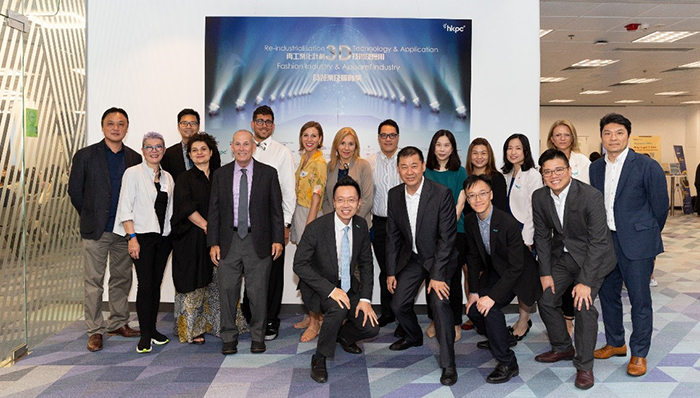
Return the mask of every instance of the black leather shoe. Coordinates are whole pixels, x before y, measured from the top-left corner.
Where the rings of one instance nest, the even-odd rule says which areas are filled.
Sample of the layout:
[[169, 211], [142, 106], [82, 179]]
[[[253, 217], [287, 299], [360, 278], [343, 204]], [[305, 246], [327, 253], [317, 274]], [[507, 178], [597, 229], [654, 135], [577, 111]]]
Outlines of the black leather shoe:
[[403, 329], [401, 325], [398, 325], [394, 332], [394, 337], [402, 338], [405, 337], [406, 334], [404, 329]]
[[415, 347], [424, 345], [422, 341], [418, 342], [409, 342], [407, 341], [403, 338], [400, 339], [389, 346], [390, 350], [396, 351], [400, 351], [405, 350], [411, 347]]
[[499, 363], [493, 372], [487, 377], [486, 382], [492, 384], [498, 384], [507, 382], [513, 377], [519, 375], [519, 368], [516, 362], [510, 366], [500, 363]]
[[351, 354], [360, 354], [362, 353], [362, 349], [355, 343], [350, 343], [343, 337], [339, 336], [337, 340], [340, 344], [344, 351], [345, 351]]
[[237, 341], [232, 341], [234, 342], [224, 342], [221, 351], [223, 355], [229, 355], [237, 353]]
[[259, 342], [255, 341], [253, 341], [252, 340], [250, 349], [251, 353], [264, 353], [266, 350], [265, 342], [263, 341]]
[[379, 317], [378, 322], [379, 327], [384, 327], [391, 323], [395, 322], [395, 317], [391, 317], [382, 315], [382, 316]]
[[326, 361], [325, 357], [323, 358], [317, 356], [313, 354], [311, 364], [311, 370], [310, 374], [312, 379], [319, 383], [326, 383], [328, 379], [328, 375], [326, 365]]
[[442, 368], [442, 374], [440, 380], [441, 384], [445, 385], [446, 386], [451, 386], [455, 384], [457, 382], [458, 378], [457, 372], [455, 367], [450, 367], [446, 368]]
[[[477, 348], [480, 349], [490, 350], [490, 345], [489, 340], [485, 340], [477, 343]], [[517, 345], [517, 341], [511, 334], [509, 337], [509, 347], [513, 347]]]
[[268, 325], [265, 332], [264, 340], [266, 341], [270, 341], [276, 339], [278, 336], [278, 328], [271, 326], [273, 325]]

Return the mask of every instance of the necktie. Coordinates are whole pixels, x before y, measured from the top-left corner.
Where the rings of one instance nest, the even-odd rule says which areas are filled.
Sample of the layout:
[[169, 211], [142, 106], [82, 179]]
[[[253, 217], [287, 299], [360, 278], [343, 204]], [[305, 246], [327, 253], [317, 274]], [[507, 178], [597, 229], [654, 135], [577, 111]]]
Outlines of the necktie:
[[343, 234], [341, 246], [340, 261], [341, 268], [340, 272], [341, 280], [341, 287], [344, 291], [348, 292], [351, 286], [350, 277], [350, 268], [351, 256], [349, 238], [348, 234], [349, 226], [345, 226], [343, 229]]
[[241, 171], [242, 174], [239, 185], [239, 192], [238, 215], [238, 234], [241, 239], [246, 238], [248, 231], [248, 190], [247, 171], [244, 167]]

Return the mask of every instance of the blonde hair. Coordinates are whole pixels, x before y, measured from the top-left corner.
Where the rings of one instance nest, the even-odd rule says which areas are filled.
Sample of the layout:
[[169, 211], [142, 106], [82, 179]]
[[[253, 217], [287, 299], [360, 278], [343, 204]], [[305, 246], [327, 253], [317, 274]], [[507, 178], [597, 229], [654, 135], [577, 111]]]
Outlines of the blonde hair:
[[553, 131], [556, 127], [561, 126], [565, 126], [571, 131], [572, 137], [571, 152], [580, 152], [580, 149], [576, 130], [573, 124], [569, 121], [565, 119], [561, 119], [554, 122], [550, 128], [547, 139], [547, 147], [550, 149], [557, 149], [552, 141]]
[[333, 170], [337, 168], [338, 163], [340, 159], [338, 148], [343, 139], [348, 135], [353, 137], [355, 144], [355, 149], [352, 158], [355, 159], [359, 158], [360, 145], [358, 136], [354, 129], [350, 127], [342, 127], [336, 134], [333, 141], [331, 149], [330, 165], [330, 169]]

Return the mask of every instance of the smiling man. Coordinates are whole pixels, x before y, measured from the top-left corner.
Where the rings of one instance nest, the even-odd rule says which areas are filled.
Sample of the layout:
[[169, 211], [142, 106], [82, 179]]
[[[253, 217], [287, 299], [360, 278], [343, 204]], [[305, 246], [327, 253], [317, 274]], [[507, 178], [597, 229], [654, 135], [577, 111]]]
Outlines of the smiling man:
[[[600, 191], [573, 178], [567, 155], [558, 150], [550, 148], [539, 157], [539, 164], [546, 186], [534, 192], [532, 201], [535, 230], [535, 241], [539, 257], [541, 282], [544, 293], [538, 304], [542, 320], [545, 324], [552, 349], [535, 357], [535, 361], [548, 363], [572, 359], [577, 370], [575, 386], [582, 389], [588, 389], [594, 385], [593, 358], [598, 329], [598, 312], [593, 303], [606, 275], [614, 269], [615, 261], [611, 235], [607, 227], [603, 197]], [[575, 341], [573, 346], [562, 313], [562, 296], [573, 281], [573, 290], [575, 322]]]
[[[198, 112], [189, 108], [185, 108], [178, 113], [178, 131], [181, 137], [181, 142], [168, 147], [161, 162], [161, 167], [170, 173], [176, 182], [179, 174], [192, 168], [193, 164], [187, 152], [187, 143], [192, 136], [199, 133], [200, 123], [200, 117]], [[221, 162], [219, 151], [215, 151], [212, 155], [210, 166], [214, 169], [220, 168]]]

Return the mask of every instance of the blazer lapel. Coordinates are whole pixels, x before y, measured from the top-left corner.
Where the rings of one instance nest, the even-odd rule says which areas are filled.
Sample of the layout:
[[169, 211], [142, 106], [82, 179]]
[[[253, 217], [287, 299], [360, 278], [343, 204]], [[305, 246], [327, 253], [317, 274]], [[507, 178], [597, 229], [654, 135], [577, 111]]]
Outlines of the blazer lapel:
[[[637, 154], [631, 149], [629, 149], [627, 156], [623, 164], [615, 195], [615, 198], [619, 198], [622, 190], [625, 184], [626, 180], [631, 173], [632, 168], [631, 162], [635, 161]], [[620, 202], [616, 200], [616, 204]]]
[[476, 245], [483, 262], [485, 264], [487, 263], [486, 252], [482, 237], [481, 236], [479, 225], [479, 219], [477, 213], [473, 213], [473, 221], [470, 221], [472, 225], [471, 227], [474, 232], [475, 230]]
[[[569, 192], [568, 192], [565, 204], [564, 215], [563, 219], [565, 224], [570, 220], [571, 213], [576, 206], [576, 199], [578, 194], [579, 189], [578, 182], [572, 178], [570, 185]], [[563, 224], [562, 226], [562, 233], [563, 231]]]
[[[334, 271], [335, 269], [335, 275], [339, 274], [338, 252], [338, 248], [336, 242], [335, 216], [329, 217], [325, 227], [325, 246], [332, 249], [329, 255], [331, 262], [331, 266]], [[354, 258], [354, 249], [352, 255]], [[351, 264], [352, 267], [352, 261]]]
[[496, 246], [499, 235], [500, 227], [500, 219], [499, 214], [494, 210], [491, 217], [490, 234], [490, 243], [491, 255], [494, 251], [494, 247]]
[[432, 187], [429, 181], [424, 177], [422, 178], [424, 179], [423, 184], [422, 191], [420, 196], [417, 214], [416, 221], [416, 233], [420, 230], [422, 219], [426, 212], [429, 205], [430, 196], [430, 192]]
[[234, 222], [233, 217], [234, 202], [233, 199], [233, 179], [235, 167], [235, 163], [231, 163], [230, 172], [231, 173], [227, 172], [224, 181], [225, 186], [224, 186], [226, 193], [226, 202], [228, 206], [222, 208], [224, 209], [231, 209], [231, 215], [232, 222]]
[[563, 226], [560, 222], [557, 211], [556, 210], [556, 206], [552, 197], [551, 196], [551, 189], [547, 189], [549, 194], [546, 199], [547, 201], [547, 206], [549, 210], [550, 216], [552, 218], [554, 227], [557, 231], [562, 232], [563, 230]]

